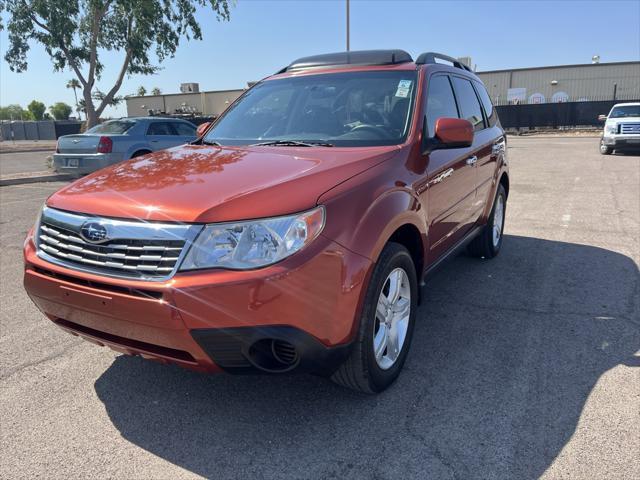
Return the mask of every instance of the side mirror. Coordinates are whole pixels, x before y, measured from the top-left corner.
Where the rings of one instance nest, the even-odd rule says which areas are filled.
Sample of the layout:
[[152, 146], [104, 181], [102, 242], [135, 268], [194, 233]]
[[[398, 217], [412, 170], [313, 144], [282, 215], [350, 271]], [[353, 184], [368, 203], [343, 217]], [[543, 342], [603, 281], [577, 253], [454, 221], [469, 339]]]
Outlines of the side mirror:
[[468, 120], [455, 118], [447, 118], [443, 117], [436, 121], [434, 134], [435, 140], [430, 146], [431, 150], [439, 149], [468, 147], [472, 145], [474, 136], [473, 126]]
[[200, 124], [197, 128], [196, 133], [198, 138], [203, 137], [206, 132], [210, 126], [212, 122], [207, 122]]
[[602, 114], [598, 116], [598, 120], [603, 122], [607, 120], [607, 116]]

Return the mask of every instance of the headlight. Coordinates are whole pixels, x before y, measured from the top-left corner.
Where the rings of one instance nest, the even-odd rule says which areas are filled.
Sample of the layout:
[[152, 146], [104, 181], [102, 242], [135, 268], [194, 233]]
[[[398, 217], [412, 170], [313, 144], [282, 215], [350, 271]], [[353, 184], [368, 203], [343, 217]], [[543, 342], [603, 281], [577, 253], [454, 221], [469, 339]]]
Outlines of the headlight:
[[611, 124], [613, 125], [607, 125], [606, 128], [606, 132], [612, 134], [616, 134], [617, 132], [617, 125], [615, 124]]
[[259, 268], [276, 263], [300, 250], [317, 237], [323, 228], [325, 219], [324, 207], [319, 207], [305, 213], [288, 216], [251, 221], [232, 223], [211, 224], [206, 226], [194, 241], [179, 270], [190, 270], [208, 268], [221, 268], [242, 270]]

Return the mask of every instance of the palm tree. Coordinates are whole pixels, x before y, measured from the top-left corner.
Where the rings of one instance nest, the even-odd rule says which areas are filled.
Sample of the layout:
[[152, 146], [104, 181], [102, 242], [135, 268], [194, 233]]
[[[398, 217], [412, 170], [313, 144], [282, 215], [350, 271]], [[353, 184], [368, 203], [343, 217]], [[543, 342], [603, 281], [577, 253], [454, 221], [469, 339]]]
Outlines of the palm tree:
[[140, 86], [137, 91], [137, 96], [145, 96], [147, 92], [144, 86]]
[[161, 91], [160, 88], [156, 87], [155, 87], [151, 90], [151, 94], [156, 96], [161, 95]]
[[69, 88], [73, 89], [75, 100], [75, 101], [76, 110], [79, 114], [80, 110], [78, 106], [78, 102], [76, 90], [81, 88], [81, 86], [80, 82], [76, 79], [72, 79], [67, 82], [66, 87], [67, 88]]

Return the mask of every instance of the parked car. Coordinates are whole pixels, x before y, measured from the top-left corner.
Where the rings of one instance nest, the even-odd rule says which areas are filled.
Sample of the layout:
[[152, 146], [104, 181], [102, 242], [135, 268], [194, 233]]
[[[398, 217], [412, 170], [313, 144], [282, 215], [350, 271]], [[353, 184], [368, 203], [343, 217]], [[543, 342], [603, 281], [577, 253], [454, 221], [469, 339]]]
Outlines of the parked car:
[[184, 120], [162, 117], [138, 117], [112, 120], [97, 125], [81, 134], [67, 135], [59, 138], [53, 160], [54, 169], [59, 172], [71, 173], [80, 175], [90, 173], [118, 162], [160, 150], [191, 142], [196, 139], [196, 127], [190, 122]]
[[600, 115], [599, 119], [605, 122], [603, 133], [600, 143], [600, 153], [604, 155], [610, 154], [615, 150], [619, 151], [640, 150], [640, 103], [620, 103], [613, 106], [608, 115]]
[[422, 279], [464, 246], [474, 257], [493, 258], [500, 252], [509, 186], [505, 136], [485, 88], [476, 75], [456, 60], [428, 52], [415, 59], [401, 49], [330, 54], [299, 59], [246, 92], [193, 143], [123, 162], [73, 182], [50, 197], [25, 243], [24, 285], [32, 300], [56, 325], [69, 332], [126, 353], [209, 372], [312, 372], [325, 375], [345, 386], [368, 393], [383, 391], [396, 379], [406, 359], [414, 329]]

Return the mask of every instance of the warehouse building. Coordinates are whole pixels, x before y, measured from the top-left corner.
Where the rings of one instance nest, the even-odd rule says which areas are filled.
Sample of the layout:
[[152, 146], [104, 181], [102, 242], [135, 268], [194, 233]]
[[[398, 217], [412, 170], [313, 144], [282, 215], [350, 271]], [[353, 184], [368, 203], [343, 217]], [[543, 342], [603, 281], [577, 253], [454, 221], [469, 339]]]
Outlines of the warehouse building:
[[[627, 62], [597, 63], [476, 72], [483, 82], [496, 105], [521, 104], [560, 103], [577, 101], [628, 100], [640, 100], [640, 61]], [[246, 90], [244, 89], [209, 91], [200, 92], [198, 83], [183, 83], [181, 87], [181, 93], [144, 96], [133, 96], [126, 99], [128, 116], [135, 116], [164, 113], [171, 114], [187, 114], [199, 116], [218, 116], [239, 96]], [[465, 57], [465, 63], [471, 64], [471, 58]]]
[[640, 100], [640, 61], [628, 62], [600, 63], [556, 66], [477, 72], [487, 89], [492, 99], [497, 105], [518, 104], [558, 103], [575, 101], [630, 100]]
[[217, 116], [221, 113], [239, 96], [246, 90], [242, 89], [209, 91], [200, 92], [197, 82], [181, 85], [181, 93], [126, 97], [127, 116], [141, 116], [164, 113], [169, 114], [182, 114], [198, 116]]

